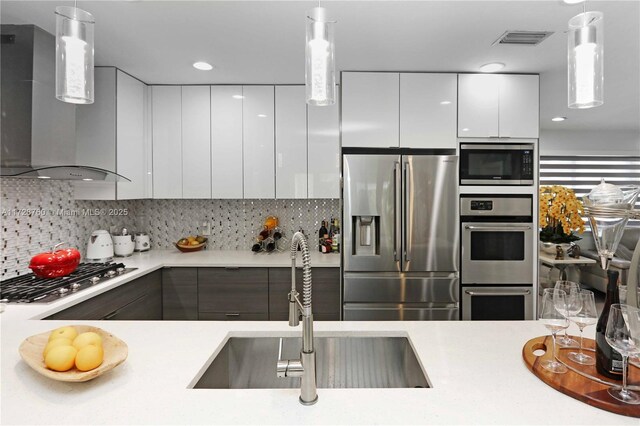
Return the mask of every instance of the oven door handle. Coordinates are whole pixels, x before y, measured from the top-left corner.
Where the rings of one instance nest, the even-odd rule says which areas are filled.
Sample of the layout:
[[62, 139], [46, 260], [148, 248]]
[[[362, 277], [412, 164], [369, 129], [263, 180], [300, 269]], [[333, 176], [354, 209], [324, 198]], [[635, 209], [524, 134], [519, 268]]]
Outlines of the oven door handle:
[[486, 226], [469, 225], [465, 225], [464, 228], [470, 230], [486, 230], [501, 231], [522, 230], [524, 231], [532, 229], [532, 226], [514, 225]]
[[519, 292], [489, 292], [477, 291], [465, 290], [465, 293], [471, 296], [525, 296], [531, 294], [531, 290], [526, 290]]

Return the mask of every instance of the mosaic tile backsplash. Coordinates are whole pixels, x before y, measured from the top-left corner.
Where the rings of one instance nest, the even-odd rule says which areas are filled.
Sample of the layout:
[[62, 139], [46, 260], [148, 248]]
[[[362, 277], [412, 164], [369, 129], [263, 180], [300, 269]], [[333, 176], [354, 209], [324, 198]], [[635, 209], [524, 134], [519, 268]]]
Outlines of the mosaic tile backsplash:
[[0, 183], [1, 190], [0, 207], [2, 211], [0, 241], [1, 252], [0, 268], [0, 278], [4, 279], [30, 272], [28, 265], [31, 257], [39, 252], [48, 251], [58, 242], [66, 242], [80, 250], [83, 256], [86, 250], [86, 243], [92, 231], [98, 229], [114, 230], [124, 227], [134, 230], [144, 216], [153, 248], [172, 248], [175, 241], [184, 236], [201, 233], [203, 222], [210, 224], [209, 249], [240, 250], [249, 250], [266, 216], [275, 214], [279, 219], [281, 228], [287, 238], [300, 228], [308, 235], [317, 232], [322, 220], [339, 216], [339, 199], [299, 200], [145, 200], [111, 201], [77, 201], [73, 199], [73, 185], [67, 181], [46, 181], [34, 179], [21, 179], [1, 178]]

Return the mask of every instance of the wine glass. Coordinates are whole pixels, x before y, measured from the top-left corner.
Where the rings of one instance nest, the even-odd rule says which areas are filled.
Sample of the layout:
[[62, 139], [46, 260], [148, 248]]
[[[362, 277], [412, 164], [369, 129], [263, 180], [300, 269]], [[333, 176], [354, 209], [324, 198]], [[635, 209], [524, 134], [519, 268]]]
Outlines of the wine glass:
[[569, 320], [575, 323], [580, 330], [580, 348], [578, 352], [570, 352], [568, 355], [569, 359], [583, 365], [595, 365], [595, 358], [583, 352], [583, 331], [585, 327], [596, 324], [597, 320], [597, 312], [595, 303], [594, 294], [592, 291], [582, 290], [577, 293], [577, 302], [580, 306], [581, 309], [575, 314], [571, 314], [571, 308], [569, 308]]
[[[565, 292], [567, 305], [570, 310], [569, 315], [575, 314], [578, 306], [577, 299], [577, 294], [580, 290], [579, 285], [575, 282], [563, 280], [556, 281], [556, 283], [554, 288]], [[565, 328], [564, 335], [558, 339], [557, 343], [561, 347], [578, 347], [579, 343], [575, 340], [569, 337]]]
[[627, 375], [628, 359], [629, 355], [637, 354], [640, 350], [640, 320], [639, 309], [627, 305], [613, 304], [611, 307], [605, 333], [605, 339], [610, 346], [621, 354], [623, 363], [623, 383], [621, 388], [617, 387], [612, 387], [608, 389], [608, 393], [615, 399], [628, 404], [640, 404], [640, 395], [627, 389]]
[[551, 358], [542, 362], [541, 365], [545, 369], [554, 373], [565, 373], [569, 370], [564, 365], [555, 359], [556, 347], [556, 335], [558, 331], [568, 328], [569, 324], [567, 317], [566, 295], [565, 291], [553, 289], [544, 289], [541, 305], [540, 318], [543, 323], [552, 333], [552, 354]]

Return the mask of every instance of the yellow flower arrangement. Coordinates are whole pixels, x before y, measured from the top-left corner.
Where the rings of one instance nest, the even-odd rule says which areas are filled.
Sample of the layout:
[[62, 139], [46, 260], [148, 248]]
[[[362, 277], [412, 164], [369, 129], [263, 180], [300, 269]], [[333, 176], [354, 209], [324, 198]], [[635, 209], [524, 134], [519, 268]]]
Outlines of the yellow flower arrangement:
[[584, 232], [584, 222], [581, 216], [583, 213], [583, 207], [582, 202], [577, 199], [573, 190], [560, 185], [544, 186], [540, 187], [539, 220], [539, 225], [541, 229], [540, 236], [541, 241], [545, 242], [560, 243], [568, 243], [581, 239], [572, 232], [576, 231], [580, 234]]

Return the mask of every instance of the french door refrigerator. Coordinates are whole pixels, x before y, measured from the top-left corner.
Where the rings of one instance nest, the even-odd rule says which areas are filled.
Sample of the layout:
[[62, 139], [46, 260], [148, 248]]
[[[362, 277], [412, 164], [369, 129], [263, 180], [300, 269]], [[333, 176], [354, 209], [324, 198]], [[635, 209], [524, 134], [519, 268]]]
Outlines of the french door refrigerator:
[[457, 157], [453, 155], [404, 155], [348, 154], [343, 156], [343, 320], [459, 320], [459, 234]]

